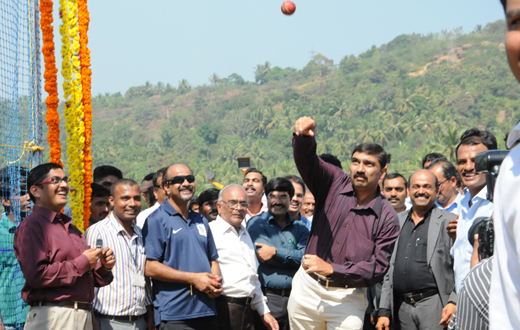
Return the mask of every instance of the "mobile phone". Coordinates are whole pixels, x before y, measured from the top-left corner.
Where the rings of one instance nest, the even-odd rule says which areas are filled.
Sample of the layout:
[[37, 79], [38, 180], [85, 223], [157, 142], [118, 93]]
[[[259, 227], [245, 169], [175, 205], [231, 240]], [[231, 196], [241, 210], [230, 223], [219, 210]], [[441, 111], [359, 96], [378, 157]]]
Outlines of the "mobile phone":
[[102, 239], [98, 238], [96, 241], [96, 248], [102, 249], [103, 247], [103, 243]]

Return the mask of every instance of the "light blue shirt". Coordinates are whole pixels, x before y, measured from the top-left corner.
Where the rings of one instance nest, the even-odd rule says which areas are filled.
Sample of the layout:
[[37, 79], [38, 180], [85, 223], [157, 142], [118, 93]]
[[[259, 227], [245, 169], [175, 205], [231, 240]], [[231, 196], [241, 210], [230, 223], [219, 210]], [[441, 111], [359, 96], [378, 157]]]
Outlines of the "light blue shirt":
[[461, 213], [462, 207], [462, 199], [463, 199], [465, 195], [458, 193], [456, 198], [448, 207], [444, 208], [436, 201], [435, 203], [438, 208], [443, 209], [456, 215], [458, 215]]
[[[454, 259], [454, 269], [456, 292], [459, 293], [462, 284], [470, 269], [470, 264], [473, 248], [468, 239], [468, 233], [475, 219], [479, 217], [490, 217], [493, 213], [493, 203], [487, 200], [487, 186], [485, 186], [477, 195], [472, 198], [466, 187], [464, 196], [461, 201], [461, 211], [457, 226], [457, 237], [452, 248], [451, 253]], [[471, 208], [469, 205], [470, 199], [472, 202]]]

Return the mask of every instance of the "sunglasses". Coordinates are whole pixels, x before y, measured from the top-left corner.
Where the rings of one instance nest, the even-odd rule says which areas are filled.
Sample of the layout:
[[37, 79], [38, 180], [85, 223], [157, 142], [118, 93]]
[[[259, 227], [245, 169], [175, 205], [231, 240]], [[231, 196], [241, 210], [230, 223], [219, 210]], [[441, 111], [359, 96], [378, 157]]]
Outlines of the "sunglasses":
[[40, 185], [49, 183], [54, 184], [58, 184], [62, 182], [69, 183], [70, 181], [70, 179], [66, 176], [62, 178], [55, 176], [56, 177], [51, 177], [51, 178], [41, 182], [35, 185]]
[[173, 184], [171, 185], [178, 184], [182, 184], [185, 180], [189, 182], [187, 183], [192, 183], [196, 180], [195, 179], [194, 175], [188, 175], [186, 176], [176, 176], [167, 181], [168, 184]]

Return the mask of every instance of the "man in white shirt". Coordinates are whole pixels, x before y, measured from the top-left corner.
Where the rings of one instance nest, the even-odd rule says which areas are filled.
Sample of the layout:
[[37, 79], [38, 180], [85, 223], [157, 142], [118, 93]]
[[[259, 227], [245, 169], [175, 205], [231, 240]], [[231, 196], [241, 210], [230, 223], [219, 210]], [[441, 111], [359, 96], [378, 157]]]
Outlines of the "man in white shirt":
[[459, 193], [457, 186], [459, 180], [456, 168], [447, 160], [438, 159], [431, 162], [427, 169], [431, 171], [437, 178], [439, 182], [439, 191], [436, 203], [437, 207], [441, 208], [456, 215], [460, 214], [462, 207], [461, 201], [463, 197], [463, 195]]
[[[520, 196], [520, 147], [516, 146], [520, 138], [520, 125], [519, 124], [508, 134], [507, 146], [511, 151], [502, 163], [499, 175], [497, 179], [494, 197], [495, 204], [494, 215], [495, 245], [493, 270], [491, 280], [491, 290], [489, 312], [491, 329], [514, 329], [519, 327], [520, 321], [520, 245], [518, 241], [520, 237], [520, 224], [518, 211]], [[510, 68], [516, 78], [520, 83], [520, 33], [517, 26], [520, 9], [520, 0], [501, 0], [506, 16], [505, 42], [506, 52]]]
[[154, 175], [152, 180], [154, 189], [153, 191], [156, 201], [154, 205], [143, 211], [137, 216], [137, 226], [142, 229], [147, 218], [151, 214], [163, 204], [167, 196], [162, 184], [162, 179], [168, 167], [163, 167], [157, 171]]
[[459, 176], [465, 186], [465, 193], [461, 202], [462, 206], [461, 213], [458, 220], [453, 220], [448, 223], [447, 230], [450, 235], [455, 241], [451, 251], [454, 259], [454, 268], [456, 292], [460, 292], [462, 283], [470, 270], [470, 263], [473, 252], [473, 247], [468, 240], [468, 232], [475, 219], [479, 217], [488, 217], [492, 215], [493, 211], [493, 203], [487, 200], [487, 190], [485, 173], [477, 173], [475, 167], [475, 157], [478, 153], [490, 150], [497, 149], [497, 142], [495, 136], [490, 132], [473, 128], [465, 131], [462, 135], [460, 142], [456, 149], [458, 169]]
[[276, 320], [270, 313], [266, 299], [263, 295], [257, 273], [258, 263], [253, 243], [246, 229], [244, 219], [246, 211], [249, 205], [247, 196], [243, 187], [237, 184], [225, 186], [220, 192], [217, 205], [219, 216], [209, 224], [218, 252], [219, 257], [217, 261], [221, 272], [223, 289], [221, 295], [216, 300], [219, 326], [220, 330], [242, 330], [253, 329], [254, 322], [252, 308], [254, 308], [262, 318], [265, 325], [270, 329], [278, 329], [278, 324]]
[[243, 182], [242, 186], [246, 191], [248, 197], [249, 203], [249, 207], [246, 211], [245, 218], [245, 222], [247, 223], [251, 217], [261, 214], [268, 211], [267, 205], [263, 202], [264, 188], [267, 183], [267, 179], [262, 172], [255, 168], [249, 168], [245, 173]]

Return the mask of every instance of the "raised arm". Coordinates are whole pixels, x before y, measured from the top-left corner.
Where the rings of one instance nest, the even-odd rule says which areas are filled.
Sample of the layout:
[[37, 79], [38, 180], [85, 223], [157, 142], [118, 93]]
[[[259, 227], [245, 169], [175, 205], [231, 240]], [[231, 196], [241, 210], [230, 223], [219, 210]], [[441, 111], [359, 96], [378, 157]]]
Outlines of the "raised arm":
[[309, 117], [302, 117], [295, 122], [295, 134], [293, 138], [293, 153], [296, 166], [302, 178], [309, 189], [317, 199], [325, 199], [328, 191], [333, 182], [336, 177], [344, 175], [343, 171], [336, 166], [326, 163], [317, 156], [316, 151], [316, 142], [315, 137], [316, 125], [314, 120]]

